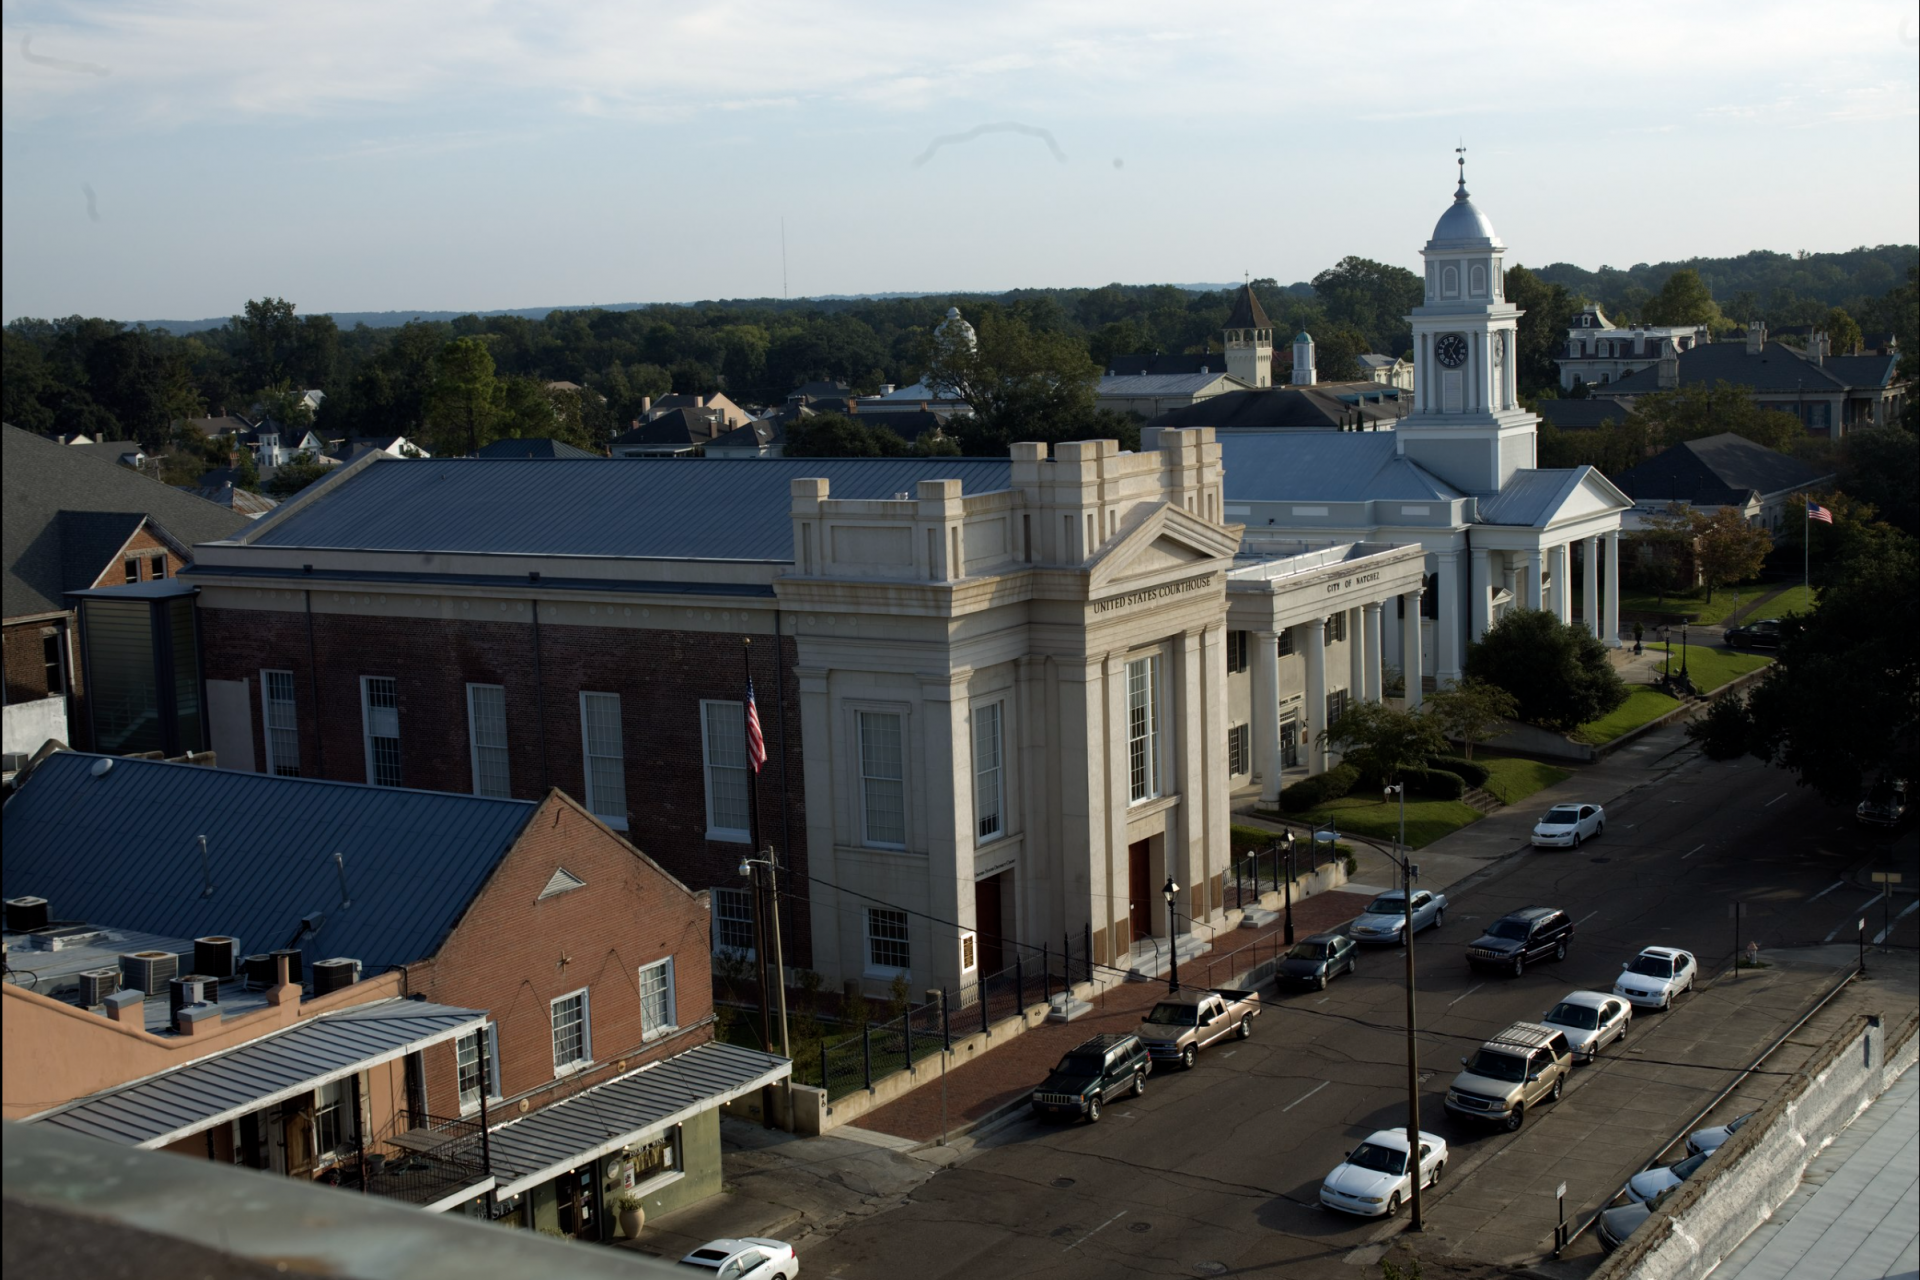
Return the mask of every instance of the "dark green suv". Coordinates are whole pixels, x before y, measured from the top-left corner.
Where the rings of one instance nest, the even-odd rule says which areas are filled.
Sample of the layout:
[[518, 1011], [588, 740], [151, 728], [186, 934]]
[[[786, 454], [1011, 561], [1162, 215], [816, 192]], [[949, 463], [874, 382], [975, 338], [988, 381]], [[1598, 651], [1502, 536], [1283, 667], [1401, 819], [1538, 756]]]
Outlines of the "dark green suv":
[[1135, 1034], [1105, 1034], [1093, 1038], [1066, 1054], [1043, 1083], [1031, 1094], [1030, 1103], [1036, 1116], [1085, 1116], [1089, 1121], [1098, 1122], [1104, 1101], [1127, 1094], [1137, 1096], [1144, 1092], [1146, 1078], [1153, 1066], [1145, 1044]]

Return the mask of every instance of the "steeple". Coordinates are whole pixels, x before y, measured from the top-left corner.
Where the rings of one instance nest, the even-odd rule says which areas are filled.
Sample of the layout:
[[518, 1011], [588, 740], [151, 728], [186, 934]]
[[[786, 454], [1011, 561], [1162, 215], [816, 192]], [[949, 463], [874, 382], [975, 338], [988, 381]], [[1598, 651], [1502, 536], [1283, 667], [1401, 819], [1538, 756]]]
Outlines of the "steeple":
[[1270, 387], [1273, 346], [1273, 334], [1271, 323], [1249, 283], [1244, 283], [1226, 322], [1225, 341], [1228, 374], [1256, 388]]

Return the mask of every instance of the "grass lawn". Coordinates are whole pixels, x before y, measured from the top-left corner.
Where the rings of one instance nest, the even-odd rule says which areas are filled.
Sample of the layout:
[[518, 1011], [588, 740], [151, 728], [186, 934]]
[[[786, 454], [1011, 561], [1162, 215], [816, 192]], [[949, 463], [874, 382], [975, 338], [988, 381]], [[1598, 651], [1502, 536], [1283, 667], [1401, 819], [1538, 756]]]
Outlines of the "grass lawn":
[[1628, 700], [1607, 716], [1579, 727], [1570, 735], [1574, 740], [1592, 745], [1601, 745], [1649, 722], [1681, 705], [1679, 700], [1647, 686], [1634, 686]]
[[[1689, 644], [1671, 646], [1673, 668], [1677, 671], [1684, 660], [1689, 675], [1697, 688], [1705, 692], [1716, 690], [1737, 678], [1768, 665], [1773, 660], [1763, 655]], [[1651, 652], [1668, 652], [1668, 645], [1650, 644], [1645, 647]]]
[[[1332, 828], [1341, 832], [1391, 841], [1397, 839], [1400, 831], [1400, 803], [1370, 796], [1350, 795], [1324, 804], [1296, 817], [1312, 823], [1318, 829]], [[1482, 815], [1465, 802], [1451, 800], [1409, 799], [1405, 807], [1407, 845], [1414, 848], [1420, 848], [1479, 819]]]
[[1716, 589], [1711, 603], [1705, 599], [1705, 587], [1689, 592], [1667, 593], [1663, 598], [1650, 591], [1621, 589], [1620, 607], [1623, 612], [1664, 613], [1679, 617], [1689, 616], [1697, 624], [1719, 624], [1740, 604], [1749, 603], [1766, 589], [1765, 584], [1749, 584], [1738, 588], [1724, 586]]
[[1489, 769], [1490, 777], [1484, 789], [1505, 804], [1511, 805], [1545, 788], [1571, 777], [1571, 771], [1533, 760], [1479, 753], [1474, 760]]
[[[1785, 617], [1789, 613], [1809, 614], [1813, 611], [1814, 593], [1805, 585], [1795, 585], [1760, 607], [1753, 615], [1753, 619]], [[1750, 593], [1748, 599], [1754, 598]]]

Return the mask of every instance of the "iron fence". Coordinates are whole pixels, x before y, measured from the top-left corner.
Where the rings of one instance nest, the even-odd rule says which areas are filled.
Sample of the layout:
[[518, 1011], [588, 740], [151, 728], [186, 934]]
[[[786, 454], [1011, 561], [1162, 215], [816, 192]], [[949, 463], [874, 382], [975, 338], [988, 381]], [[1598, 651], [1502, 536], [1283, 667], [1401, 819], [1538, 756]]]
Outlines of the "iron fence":
[[[1262, 893], [1282, 891], [1287, 869], [1288, 856], [1281, 845], [1275, 843], [1266, 847], [1234, 853], [1223, 897], [1227, 907], [1243, 908], [1259, 904]], [[1327, 842], [1308, 840], [1296, 842], [1291, 861], [1295, 879], [1315, 873], [1323, 863], [1339, 856]]]
[[485, 1118], [461, 1119], [403, 1112], [389, 1132], [351, 1141], [349, 1154], [321, 1176], [323, 1181], [344, 1188], [421, 1205], [431, 1204], [482, 1182], [491, 1172]]

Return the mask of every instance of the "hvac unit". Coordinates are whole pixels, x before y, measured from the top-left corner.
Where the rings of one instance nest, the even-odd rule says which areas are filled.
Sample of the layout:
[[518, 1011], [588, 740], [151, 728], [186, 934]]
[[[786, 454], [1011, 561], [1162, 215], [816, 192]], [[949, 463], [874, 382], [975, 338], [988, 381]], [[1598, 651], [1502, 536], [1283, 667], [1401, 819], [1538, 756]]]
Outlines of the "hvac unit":
[[283, 948], [270, 953], [277, 959], [286, 956], [288, 963], [288, 979], [294, 986], [304, 986], [303, 951], [298, 948]]
[[217, 935], [196, 938], [194, 942], [194, 966], [197, 972], [219, 978], [226, 979], [234, 977], [240, 960], [240, 939], [230, 936]]
[[22, 933], [47, 927], [49, 920], [48, 901], [41, 897], [23, 896], [4, 900], [4, 926], [7, 933]]
[[157, 995], [166, 991], [168, 982], [177, 976], [179, 957], [173, 953], [161, 951], [142, 951], [120, 955], [119, 959], [123, 988], [138, 990], [149, 996]]
[[79, 974], [80, 1006], [89, 1008], [103, 1004], [108, 997], [120, 989], [121, 970], [114, 968], [100, 968], [83, 971]]
[[177, 1026], [179, 1010], [186, 1006], [201, 1003], [207, 999], [206, 990], [209, 981], [200, 975], [173, 978], [168, 983], [169, 1021]]
[[313, 967], [313, 993], [318, 996], [342, 989], [358, 981], [361, 967], [360, 960], [349, 958], [333, 958], [317, 962]]
[[271, 954], [262, 953], [247, 956], [243, 963], [245, 979], [249, 987], [255, 989], [264, 989], [273, 986], [276, 980], [277, 970], [275, 959]]

